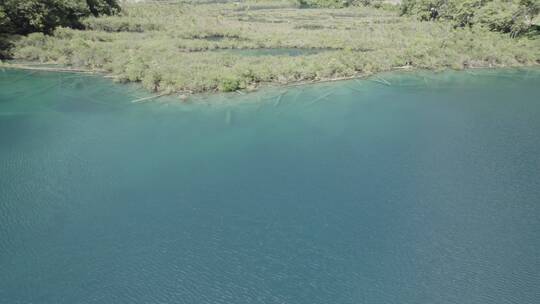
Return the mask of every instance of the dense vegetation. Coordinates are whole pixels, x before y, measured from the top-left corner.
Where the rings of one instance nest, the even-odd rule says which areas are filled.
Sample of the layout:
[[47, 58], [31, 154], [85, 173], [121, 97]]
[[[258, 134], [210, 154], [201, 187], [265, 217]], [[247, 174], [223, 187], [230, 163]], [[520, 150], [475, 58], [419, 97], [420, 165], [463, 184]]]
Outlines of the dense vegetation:
[[480, 25], [494, 31], [498, 31], [506, 33], [510, 33], [514, 36], [533, 32], [538, 35], [539, 26], [540, 0], [404, 0], [401, 7], [402, 13], [416, 16], [421, 20], [432, 20], [443, 19], [451, 21], [454, 25], [460, 27], [476, 25]]
[[324, 8], [299, 9], [296, 1], [282, 1], [211, 4], [139, 4], [125, 5], [120, 14], [112, 16], [90, 17], [82, 19], [83, 30], [61, 27], [56, 29], [53, 35], [31, 34], [17, 42], [13, 53], [16, 59], [58, 64], [107, 72], [118, 81], [140, 82], [148, 89], [163, 92], [189, 92], [249, 90], [263, 83], [285, 83], [354, 77], [397, 68], [426, 68], [431, 69], [536, 65], [540, 63], [540, 42], [536, 36], [522, 36], [513, 40], [510, 35], [492, 31], [487, 27], [475, 25], [456, 27], [453, 21], [441, 19], [436, 22], [424, 22], [415, 17], [401, 16], [399, 10], [377, 9], [373, 7], [352, 5], [342, 9]]
[[0, 32], [14, 34], [27, 34], [33, 32], [38, 32], [51, 33], [58, 26], [81, 28], [80, 21], [82, 17], [105, 15], [110, 15], [119, 11], [120, 7], [115, 0], [0, 0]]
[[355, 6], [370, 6], [379, 7], [386, 3], [392, 3], [397, 4], [398, 0], [391, 1], [377, 0], [297, 0], [299, 7], [316, 8], [341, 8]]

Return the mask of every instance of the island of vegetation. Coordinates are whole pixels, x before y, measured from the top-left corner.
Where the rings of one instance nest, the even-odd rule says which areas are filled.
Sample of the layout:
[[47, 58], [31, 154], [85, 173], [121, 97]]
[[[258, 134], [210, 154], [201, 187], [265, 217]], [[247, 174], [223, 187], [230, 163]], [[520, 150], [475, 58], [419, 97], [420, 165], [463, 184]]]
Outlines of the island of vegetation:
[[180, 1], [53, 0], [0, 0], [0, 44], [4, 65], [11, 65], [15, 62], [36, 62], [106, 73], [119, 82], [140, 82], [144, 87], [162, 94], [252, 90], [262, 84], [284, 84], [352, 78], [400, 68], [428, 69], [527, 66], [540, 65], [540, 27], [539, 23], [540, 0], [405, 0], [400, 2], [369, 0], [308, 0]]

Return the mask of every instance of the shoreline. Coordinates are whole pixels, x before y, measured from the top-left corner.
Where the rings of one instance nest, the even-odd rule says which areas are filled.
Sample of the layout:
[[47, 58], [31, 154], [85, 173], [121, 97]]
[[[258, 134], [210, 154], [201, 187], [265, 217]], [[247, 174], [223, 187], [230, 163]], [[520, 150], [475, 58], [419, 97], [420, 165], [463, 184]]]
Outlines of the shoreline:
[[[8, 61], [2, 61], [0, 64], [0, 68], [9, 68], [23, 70], [39, 71], [50, 72], [71, 73], [94, 74], [106, 74], [106, 71], [95, 71], [87, 69], [74, 68], [64, 67], [39, 67], [40, 63], [30, 63], [26, 64], [16, 63], [10, 63], [8, 59]], [[49, 63], [44, 63], [41, 65], [47, 65], [51, 66], [55, 64]]]
[[[266, 88], [293, 88], [302, 86], [336, 82], [351, 80], [370, 80], [388, 86], [392, 86], [392, 84], [379, 75], [399, 71], [406, 72], [429, 71], [433, 72], [456, 71], [505, 69], [512, 68], [540, 68], [540, 62], [539, 64], [529, 65], [499, 66], [472, 66], [461, 69], [445, 68], [418, 68], [411, 66], [403, 66], [377, 72], [371, 73], [360, 74], [352, 76], [294, 82], [283, 83], [273, 82], [265, 82], [257, 83], [251, 88], [229, 92], [211, 91], [196, 92], [188, 91], [165, 92], [161, 91], [153, 92], [143, 87], [140, 82], [127, 81], [118, 83], [119, 85], [126, 84], [140, 85], [145, 92], [154, 93], [154, 95], [136, 99], [131, 101], [133, 103], [141, 103], [148, 102], [163, 97], [176, 97], [181, 103], [192, 97], [215, 96], [222, 94], [233, 94], [246, 95], [252, 93], [256, 93]], [[87, 74], [98, 75], [113, 81], [116, 76], [106, 71], [79, 68], [61, 67], [62, 66], [54, 67], [55, 63], [11, 63], [7, 60], [0, 63], [0, 69], [3, 68], [41, 72]], [[41, 67], [38, 65], [47, 65]]]
[[181, 100], [193, 95], [235, 92], [242, 94], [270, 86], [285, 87], [363, 78], [384, 72], [404, 70], [435, 70], [527, 66], [540, 64], [537, 40], [524, 37], [513, 39], [506, 35], [490, 31], [485, 28], [457, 29], [449, 22], [425, 22], [401, 15], [397, 11], [371, 7], [292, 9], [264, 10], [251, 7], [237, 12], [232, 4], [174, 6], [168, 9], [159, 6], [127, 5], [123, 14], [101, 18], [86, 18], [84, 30], [59, 28], [51, 36], [37, 33], [22, 37], [14, 44], [11, 63], [27, 70], [92, 73], [98, 73], [119, 83], [138, 83], [153, 95], [179, 95]]

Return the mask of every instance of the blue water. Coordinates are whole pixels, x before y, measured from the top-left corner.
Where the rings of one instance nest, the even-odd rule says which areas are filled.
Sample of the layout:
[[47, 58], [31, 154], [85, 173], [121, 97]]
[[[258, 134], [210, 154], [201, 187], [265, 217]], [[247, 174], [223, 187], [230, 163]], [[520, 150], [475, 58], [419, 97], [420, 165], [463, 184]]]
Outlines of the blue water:
[[0, 304], [37, 303], [336, 303], [540, 303], [540, 69], [429, 73], [398, 73], [362, 80], [288, 88], [271, 88], [247, 95], [232, 94], [192, 98], [185, 103], [169, 97], [145, 103], [129, 102], [147, 94], [136, 86], [116, 85], [98, 76], [0, 70]]

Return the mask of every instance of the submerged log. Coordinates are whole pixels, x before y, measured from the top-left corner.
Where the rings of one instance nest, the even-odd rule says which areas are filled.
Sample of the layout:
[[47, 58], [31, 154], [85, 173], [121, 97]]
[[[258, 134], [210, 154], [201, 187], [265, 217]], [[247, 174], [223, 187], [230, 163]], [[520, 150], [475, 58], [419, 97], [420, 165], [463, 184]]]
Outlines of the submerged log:
[[277, 98], [274, 104], [274, 107], [278, 107], [280, 104], [283, 97], [287, 92], [284, 92], [280, 94]]
[[374, 79], [370, 79], [375, 82], [376, 82], [389, 86], [391, 86], [391, 83], [384, 79], [384, 78], [377, 76], [373, 76]]
[[331, 91], [326, 93], [313, 100], [310, 104], [312, 105], [324, 99], [326, 99], [326, 98], [334, 93], [334, 90]]
[[99, 71], [95, 71], [84, 69], [67, 68], [63, 67], [46, 67], [32, 66], [20, 64], [16, 64], [6, 63], [5, 67], [25, 70], [38, 71], [62, 72], [83, 73], [87, 73], [92, 74], [99, 73]]
[[154, 99], [168, 95], [170, 95], [170, 93], [163, 93], [165, 94], [161, 94], [147, 97], [143, 98], [136, 99], [131, 101], [131, 103], [139, 103]]

